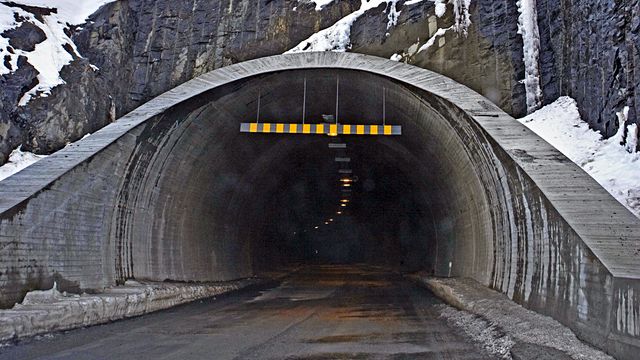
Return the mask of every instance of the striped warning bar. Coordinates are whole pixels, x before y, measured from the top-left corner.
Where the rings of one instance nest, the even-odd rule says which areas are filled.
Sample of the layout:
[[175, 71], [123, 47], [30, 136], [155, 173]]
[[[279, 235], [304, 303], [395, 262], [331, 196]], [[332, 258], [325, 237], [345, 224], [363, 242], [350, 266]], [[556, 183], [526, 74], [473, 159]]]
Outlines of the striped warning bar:
[[241, 123], [240, 132], [251, 133], [271, 133], [294, 134], [310, 134], [333, 135], [401, 135], [401, 126], [397, 125], [357, 125], [335, 124], [307, 124], [285, 123]]

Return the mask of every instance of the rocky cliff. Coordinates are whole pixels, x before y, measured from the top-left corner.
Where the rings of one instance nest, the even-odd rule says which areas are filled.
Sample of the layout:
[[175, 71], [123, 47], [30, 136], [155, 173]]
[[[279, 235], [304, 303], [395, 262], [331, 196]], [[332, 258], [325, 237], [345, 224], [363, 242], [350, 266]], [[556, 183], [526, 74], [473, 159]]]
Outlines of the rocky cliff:
[[[24, 149], [40, 153], [49, 153], [80, 137], [101, 127], [155, 96], [196, 76], [222, 66], [254, 58], [285, 52], [320, 30], [326, 28], [360, 8], [360, 0], [333, 1], [319, 11], [313, 2], [293, 0], [200, 0], [180, 1], [158, 0], [121, 0], [104, 5], [81, 27], [70, 26], [67, 31], [79, 50], [70, 63], [59, 72], [66, 84], [54, 87], [48, 97], [35, 97], [24, 106], [17, 104], [37, 79], [38, 73], [25, 59], [20, 59], [16, 71], [0, 76], [0, 164], [11, 150], [22, 143]], [[526, 114], [522, 36], [518, 32], [518, 4], [510, 0], [467, 0], [471, 23], [461, 28], [459, 6], [464, 6], [465, 0], [451, 0], [444, 8], [437, 9], [433, 1], [390, 1], [367, 11], [352, 23], [349, 50], [404, 61], [445, 74], [483, 94], [513, 116], [520, 117]], [[637, 0], [604, 1], [598, 0], [537, 0], [537, 21], [540, 35], [539, 72], [544, 104], [564, 95], [576, 97], [584, 119], [608, 137], [619, 127], [617, 113], [629, 106], [628, 122], [636, 122], [637, 105], [635, 88], [640, 82], [640, 17]], [[43, 39], [37, 28], [24, 20], [18, 28], [0, 35], [10, 40], [11, 47], [28, 49]], [[45, 13], [50, 10], [9, 3], [2, 3], [35, 13]], [[397, 20], [390, 26], [390, 13], [396, 14]]]

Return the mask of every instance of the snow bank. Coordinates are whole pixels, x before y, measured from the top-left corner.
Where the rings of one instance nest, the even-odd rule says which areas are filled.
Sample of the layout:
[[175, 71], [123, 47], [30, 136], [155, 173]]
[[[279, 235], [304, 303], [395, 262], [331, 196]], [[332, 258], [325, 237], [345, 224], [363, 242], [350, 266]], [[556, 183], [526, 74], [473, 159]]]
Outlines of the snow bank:
[[[53, 88], [66, 82], [60, 77], [60, 70], [74, 59], [74, 56], [81, 57], [75, 45], [65, 31], [71, 25], [76, 25], [84, 23], [87, 17], [93, 13], [101, 6], [115, 0], [86, 0], [82, 1], [66, 0], [14, 0], [13, 3], [23, 5], [54, 9], [52, 13], [39, 17], [8, 2], [0, 4], [0, 34], [11, 29], [18, 28], [22, 23], [27, 22], [34, 24], [45, 34], [46, 38], [43, 42], [36, 44], [33, 51], [9, 48], [9, 39], [0, 36], [0, 60], [0, 76], [18, 70], [18, 56], [25, 56], [38, 72], [38, 84], [28, 91], [20, 100], [19, 105], [24, 106], [33, 96], [48, 96]], [[4, 65], [5, 60], [9, 65]]]
[[575, 100], [569, 97], [561, 97], [556, 101], [519, 120], [521, 122], [581, 167], [619, 201], [640, 219], [640, 153], [634, 151], [637, 139], [638, 127], [634, 124], [626, 127], [626, 133], [624, 124], [628, 113], [628, 108], [623, 109], [618, 115], [620, 127], [616, 135], [608, 139], [603, 139], [599, 133], [589, 128], [588, 124], [581, 119]]
[[236, 281], [212, 284], [158, 283], [149, 283], [143, 284], [133, 281], [129, 281], [123, 286], [106, 289], [104, 293], [95, 295], [69, 295], [58, 292], [54, 285], [54, 289], [43, 291], [36, 291], [28, 293], [22, 304], [16, 304], [13, 309], [5, 310], [0, 310], [0, 342], [4, 342], [30, 336], [80, 327], [94, 325], [129, 317], [137, 316], [200, 299], [213, 296], [232, 291], [257, 283], [256, 278]]
[[[346, 16], [339, 20], [331, 26], [314, 34], [307, 39], [301, 42], [296, 46], [284, 53], [312, 52], [313, 51], [328, 51], [345, 52], [350, 46], [350, 34], [353, 23], [361, 16], [365, 14], [368, 10], [376, 8], [381, 4], [386, 3], [386, 10], [389, 14], [387, 28], [395, 25], [399, 12], [396, 11], [396, 3], [400, 0], [361, 0], [361, 5], [359, 9]], [[321, 3], [328, 3], [328, 1], [324, 0]]]
[[511, 347], [518, 343], [534, 344], [555, 349], [564, 353], [575, 359], [593, 360], [600, 359], [613, 360], [611, 356], [580, 341], [571, 330], [552, 318], [527, 309], [510, 300], [503, 294], [490, 289], [471, 279], [437, 278], [417, 274], [410, 277], [415, 280], [426, 285], [434, 294], [463, 312], [443, 305], [440, 310], [441, 317], [447, 319], [449, 323], [459, 328], [481, 344], [489, 352], [504, 359], [509, 359]]
[[48, 156], [46, 155], [37, 155], [26, 151], [22, 151], [20, 146], [12, 151], [9, 157], [8, 162], [0, 167], [0, 181], [18, 172], [36, 162]]
[[517, 0], [518, 10], [520, 14], [518, 18], [518, 33], [523, 37], [523, 59], [525, 67], [525, 77], [523, 80], [525, 87], [528, 114], [538, 109], [542, 103], [542, 92], [540, 84], [539, 59], [540, 43], [540, 37], [537, 19], [536, 0]]

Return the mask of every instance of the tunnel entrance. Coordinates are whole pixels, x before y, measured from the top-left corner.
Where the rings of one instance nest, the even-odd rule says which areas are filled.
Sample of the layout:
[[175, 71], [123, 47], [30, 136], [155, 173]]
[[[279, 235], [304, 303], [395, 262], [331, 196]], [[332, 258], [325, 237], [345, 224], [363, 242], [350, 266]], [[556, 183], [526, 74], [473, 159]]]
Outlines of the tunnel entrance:
[[[336, 69], [308, 69], [275, 72], [242, 80], [204, 94], [166, 113], [141, 135], [143, 141], [128, 178], [139, 179], [139, 184], [125, 184], [120, 195], [122, 200], [150, 204], [143, 214], [133, 214], [123, 205], [116, 227], [129, 236], [118, 236], [120, 241], [117, 264], [122, 277], [145, 277], [180, 280], [215, 277], [232, 278], [294, 262], [325, 263], [371, 263], [408, 271], [425, 270], [432, 273], [451, 274], [455, 249], [463, 249], [465, 267], [475, 267], [476, 255], [484, 256], [491, 246], [483, 238], [488, 230], [482, 187], [468, 155], [469, 148], [456, 133], [462, 113], [447, 106], [440, 100], [416, 89], [371, 73]], [[403, 136], [329, 136], [290, 134], [248, 134], [238, 132], [240, 122], [301, 123], [303, 115], [307, 123], [335, 123], [336, 110], [339, 124], [402, 125]], [[152, 191], [130, 188], [152, 183]], [[346, 185], [340, 181], [345, 177], [355, 181]], [[129, 259], [146, 259], [142, 262], [129, 263]], [[476, 267], [487, 272], [486, 263]], [[137, 177], [137, 169], [148, 172]]]
[[[640, 222], [575, 164], [479, 94], [439, 74], [396, 62], [357, 54], [323, 52], [267, 57], [225, 67], [198, 77], [154, 99], [102, 129], [0, 182], [0, 306], [10, 307], [30, 289], [49, 289], [56, 278], [73, 288], [99, 291], [132, 278], [143, 280], [218, 281], [247, 277], [291, 263], [371, 263], [407, 271], [424, 270], [437, 275], [470, 277], [529, 308], [554, 317], [594, 342], [612, 337], [636, 341], [638, 319], [631, 306], [638, 303], [638, 252], [628, 251], [638, 246]], [[340, 80], [339, 123], [380, 125], [382, 89], [386, 89], [386, 121], [402, 127], [402, 137], [371, 137], [281, 136], [239, 133], [239, 124], [256, 120], [258, 93], [261, 99], [261, 121], [273, 123], [301, 123], [303, 78], [308, 84], [306, 119], [318, 123], [335, 109], [335, 77]], [[357, 183], [352, 184], [352, 198], [343, 217], [331, 220], [342, 197], [332, 141], [342, 141]]]

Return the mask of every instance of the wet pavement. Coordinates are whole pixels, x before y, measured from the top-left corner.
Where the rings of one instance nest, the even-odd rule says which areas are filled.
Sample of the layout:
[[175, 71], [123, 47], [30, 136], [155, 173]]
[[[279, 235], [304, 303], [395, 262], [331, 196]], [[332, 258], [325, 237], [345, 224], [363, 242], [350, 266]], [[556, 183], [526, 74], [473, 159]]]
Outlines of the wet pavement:
[[304, 268], [270, 287], [247, 289], [215, 299], [208, 299], [132, 319], [63, 333], [37, 340], [31, 340], [0, 349], [0, 359], [315, 359], [491, 359], [458, 329], [450, 327], [439, 315], [437, 306], [442, 303], [427, 290], [397, 274], [391, 273], [379, 268], [364, 266], [313, 266]]

